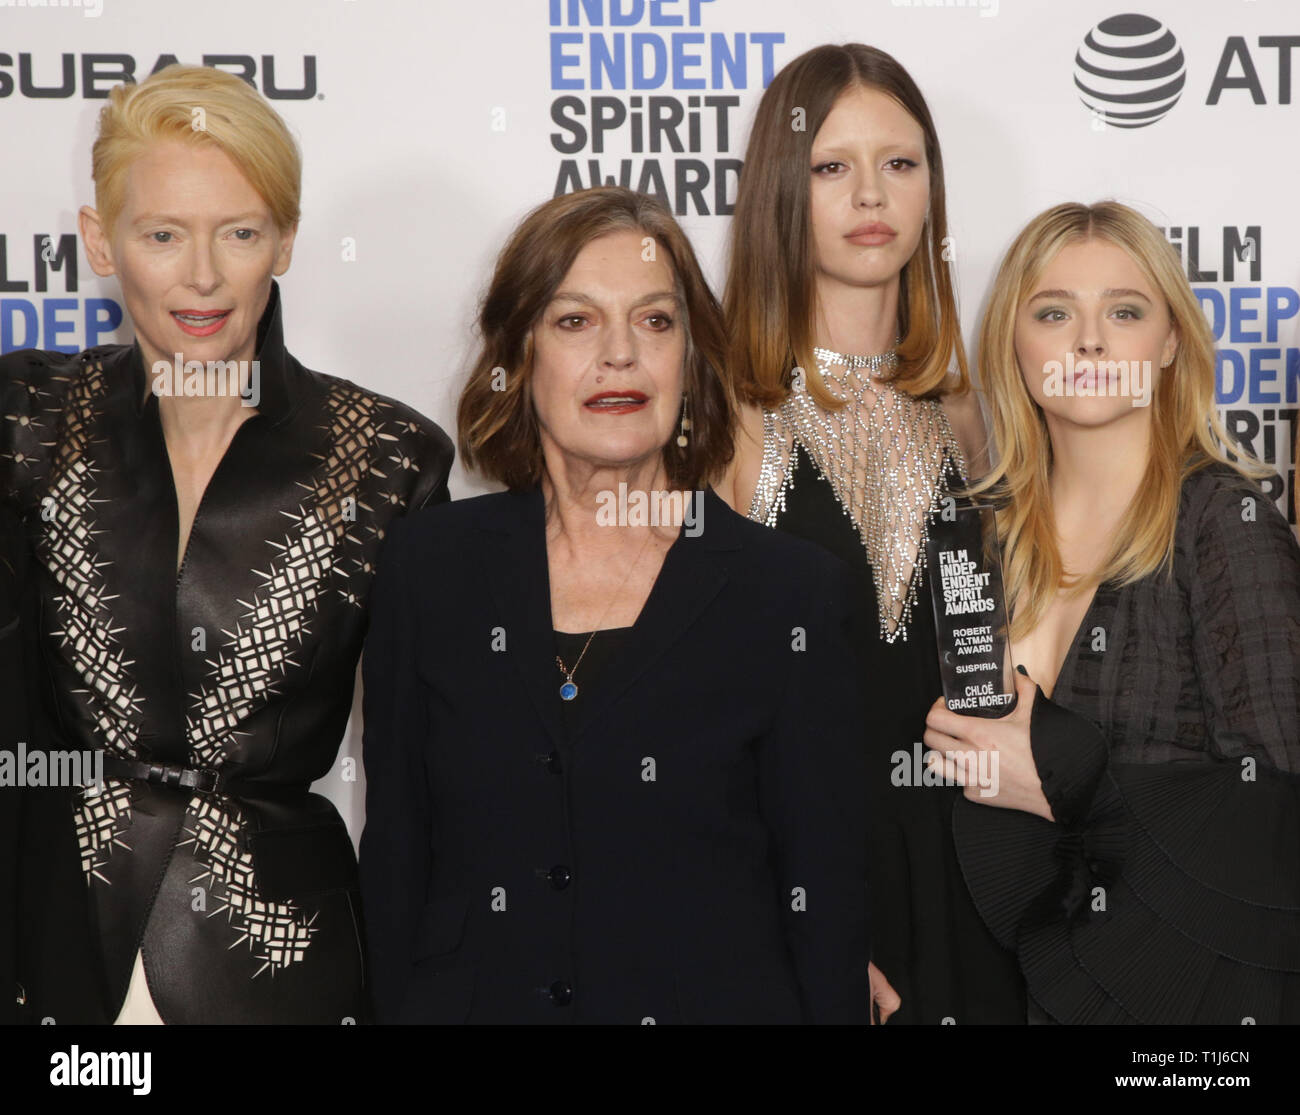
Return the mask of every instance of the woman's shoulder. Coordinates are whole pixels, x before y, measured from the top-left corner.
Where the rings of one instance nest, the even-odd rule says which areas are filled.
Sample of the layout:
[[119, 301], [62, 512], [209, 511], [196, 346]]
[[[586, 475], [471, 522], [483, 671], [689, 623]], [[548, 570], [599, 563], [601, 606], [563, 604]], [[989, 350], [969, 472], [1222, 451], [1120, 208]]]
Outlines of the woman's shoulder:
[[541, 499], [540, 492], [511, 491], [507, 490], [451, 500], [414, 510], [402, 518], [400, 528], [405, 545], [422, 548], [433, 546], [457, 547], [458, 542], [466, 533], [480, 529], [495, 530], [513, 530], [528, 521], [531, 498]]
[[61, 363], [73, 364], [80, 363], [83, 353], [68, 353], [61, 351], [29, 348], [10, 351], [0, 355], [0, 375], [7, 379], [31, 370], [42, 370]]
[[33, 469], [35, 462], [46, 458], [51, 447], [51, 431], [57, 429], [65, 408], [86, 415], [85, 403], [102, 400], [128, 382], [119, 372], [134, 347], [129, 345], [106, 345], [73, 352], [36, 349], [15, 350], [0, 356], [0, 460], [24, 461], [24, 467], [13, 475], [31, 480], [38, 474]]
[[987, 472], [989, 465], [989, 438], [987, 424], [977, 390], [972, 386], [966, 391], [951, 390], [946, 392], [932, 404], [942, 411], [965, 459], [968, 475], [972, 480]]
[[717, 494], [730, 506], [743, 515], [748, 512], [761, 470], [764, 452], [765, 420], [763, 407], [747, 402], [737, 406], [737, 419], [734, 440], [734, 453], [723, 475], [716, 485]]
[[1295, 542], [1291, 528], [1275, 500], [1254, 480], [1227, 463], [1215, 460], [1195, 469], [1185, 476], [1182, 483], [1177, 531], [1182, 542], [1195, 544], [1225, 538], [1238, 540], [1244, 544], [1250, 539], [1262, 536]]
[[1195, 596], [1205, 591], [1205, 585], [1220, 582], [1237, 586], [1268, 586], [1275, 592], [1288, 593], [1287, 586], [1295, 586], [1295, 594], [1300, 598], [1300, 548], [1292, 528], [1274, 500], [1256, 482], [1229, 465], [1216, 461], [1192, 472], [1184, 478], [1175, 532], [1176, 570], [1185, 590]]
[[1240, 493], [1258, 494], [1262, 491], [1258, 482], [1224, 461], [1210, 459], [1185, 474], [1182, 483], [1182, 497], [1184, 504], [1199, 503]]
[[400, 436], [427, 443], [439, 453], [453, 451], [452, 441], [442, 427], [412, 406], [393, 397], [363, 386], [345, 378], [320, 372], [312, 372], [328, 390], [329, 406], [336, 410], [355, 410], [359, 403], [372, 413], [377, 411], [382, 413], [391, 431]]
[[68, 352], [59, 350], [26, 349], [14, 350], [0, 355], [0, 390], [16, 385], [41, 389], [55, 386], [60, 382], [68, 382], [85, 375], [129, 351], [132, 346], [119, 344], [98, 346], [79, 351]]

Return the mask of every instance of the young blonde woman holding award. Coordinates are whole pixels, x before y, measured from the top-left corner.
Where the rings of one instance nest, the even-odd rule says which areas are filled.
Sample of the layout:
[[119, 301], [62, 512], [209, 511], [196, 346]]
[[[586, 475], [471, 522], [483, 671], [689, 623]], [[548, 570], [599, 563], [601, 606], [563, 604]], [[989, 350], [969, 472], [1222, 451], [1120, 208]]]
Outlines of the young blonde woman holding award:
[[[1212, 335], [1172, 247], [1149, 221], [1123, 204], [1059, 205], [1032, 220], [1006, 254], [984, 319], [979, 352], [1000, 456], [979, 490], [994, 504], [1004, 557], [1019, 701], [1001, 720], [966, 716], [934, 703], [924, 741], [935, 752], [969, 752], [997, 759], [999, 790], [991, 795], [968, 786], [953, 815], [961, 867], [980, 913], [1001, 943], [1015, 950], [1029, 989], [1029, 1022], [1240, 1024], [1300, 1021], [1300, 548], [1279, 509], [1251, 480], [1264, 471], [1230, 443], [1214, 412], [1215, 353]], [[929, 761], [963, 781], [961, 766], [934, 753]]]

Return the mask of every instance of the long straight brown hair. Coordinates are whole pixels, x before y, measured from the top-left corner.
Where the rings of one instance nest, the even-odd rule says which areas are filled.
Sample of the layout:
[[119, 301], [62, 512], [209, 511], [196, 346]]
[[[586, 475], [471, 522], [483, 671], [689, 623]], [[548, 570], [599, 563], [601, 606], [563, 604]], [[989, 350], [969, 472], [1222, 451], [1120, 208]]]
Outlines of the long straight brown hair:
[[[728, 370], [740, 400], [774, 407], [786, 398], [794, 366], [813, 368], [813, 317], [815, 287], [810, 198], [811, 155], [814, 138], [840, 96], [858, 85], [878, 90], [895, 99], [922, 128], [930, 177], [930, 203], [920, 242], [902, 272], [899, 301], [899, 363], [890, 380], [897, 389], [922, 397], [965, 392], [970, 386], [949, 258], [943, 164], [938, 139], [926, 102], [908, 72], [889, 54], [860, 43], [818, 46], [790, 62], [777, 74], [760, 101], [747, 147], [732, 224], [729, 269], [723, 305], [729, 332]], [[813, 375], [805, 380], [814, 399], [827, 410], [842, 406]], [[957, 383], [948, 380], [948, 368], [956, 361]]]

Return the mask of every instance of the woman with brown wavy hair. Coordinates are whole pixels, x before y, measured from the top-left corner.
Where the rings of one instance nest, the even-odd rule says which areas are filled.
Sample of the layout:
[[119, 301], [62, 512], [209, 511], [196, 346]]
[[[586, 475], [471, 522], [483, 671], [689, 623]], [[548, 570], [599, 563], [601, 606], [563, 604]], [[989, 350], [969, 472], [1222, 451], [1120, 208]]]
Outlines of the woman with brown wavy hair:
[[[661, 202], [614, 186], [551, 198], [522, 221], [500, 255], [479, 316], [481, 348], [459, 402], [459, 440], [466, 463], [510, 490], [455, 502], [394, 529], [385, 547], [365, 665], [366, 826], [360, 846], [376, 1015], [387, 1023], [868, 1023], [870, 1007], [862, 753], [851, 730], [862, 717], [849, 700], [824, 701], [822, 686], [848, 691], [856, 677], [849, 578], [816, 546], [766, 530], [735, 513], [707, 486], [732, 451], [732, 407], [720, 370], [724, 353], [722, 316], [685, 236]], [[691, 520], [633, 513], [637, 496], [686, 495]], [[628, 514], [601, 515], [616, 491]]]
[[768, 87], [757, 110], [739, 186], [725, 303], [730, 337], [729, 370], [742, 405], [736, 455], [727, 482], [733, 507], [766, 524], [811, 539], [841, 557], [855, 571], [858, 595], [871, 603], [879, 621], [864, 650], [872, 663], [865, 682], [874, 717], [862, 740], [871, 753], [868, 793], [872, 815], [873, 992], [883, 1022], [1023, 1022], [1022, 990], [1013, 962], [983, 926], [962, 883], [950, 836], [951, 811], [959, 790], [926, 785], [897, 761], [920, 740], [926, 711], [941, 688], [925, 558], [926, 518], [940, 491], [982, 468], [986, 436], [968, 377], [951, 277], [952, 239], [947, 232], [943, 162], [928, 106], [909, 74], [890, 56], [870, 46], [818, 46], [787, 65]]

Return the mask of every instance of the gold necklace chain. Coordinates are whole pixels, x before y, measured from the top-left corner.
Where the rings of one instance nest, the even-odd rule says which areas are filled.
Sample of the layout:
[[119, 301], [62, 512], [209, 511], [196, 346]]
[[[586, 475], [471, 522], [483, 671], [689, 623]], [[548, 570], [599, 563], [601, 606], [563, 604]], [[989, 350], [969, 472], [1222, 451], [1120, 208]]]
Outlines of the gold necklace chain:
[[614, 602], [618, 598], [653, 537], [653, 528], [647, 527], [647, 535], [636, 558], [628, 570], [618, 588], [609, 601], [583, 647], [582, 651], [571, 669], [567, 669], [558, 653], [555, 659], [557, 666], [566, 677], [559, 690], [561, 698], [567, 702], [575, 699], [579, 691], [578, 686], [573, 681], [573, 676], [580, 664]]

